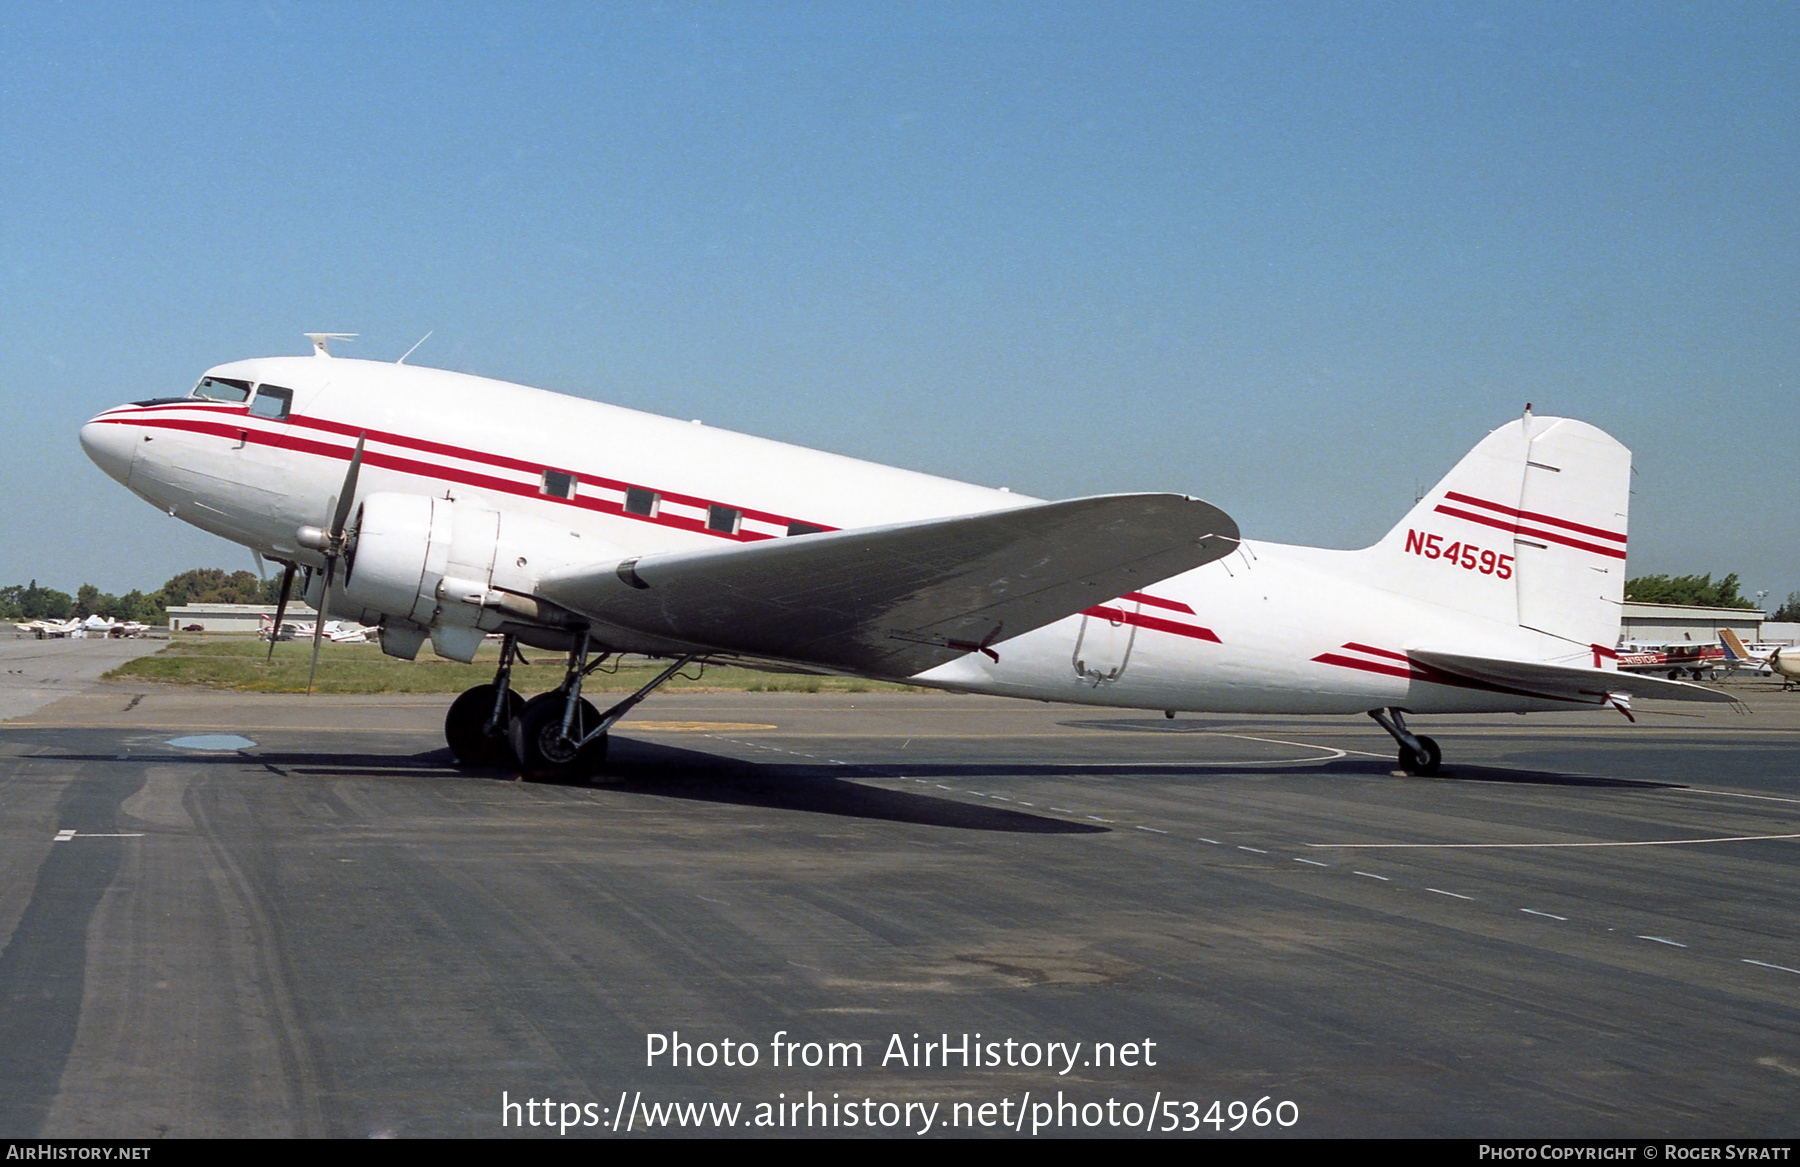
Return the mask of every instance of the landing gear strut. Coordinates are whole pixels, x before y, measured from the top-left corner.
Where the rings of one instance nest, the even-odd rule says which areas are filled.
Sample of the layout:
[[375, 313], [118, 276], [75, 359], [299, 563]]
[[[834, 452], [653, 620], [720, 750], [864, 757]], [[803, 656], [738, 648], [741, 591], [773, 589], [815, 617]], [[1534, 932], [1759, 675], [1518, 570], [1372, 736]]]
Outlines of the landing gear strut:
[[1438, 743], [1428, 736], [1414, 735], [1406, 728], [1402, 710], [1395, 706], [1369, 711], [1369, 715], [1399, 743], [1399, 765], [1406, 773], [1415, 776], [1432, 776], [1439, 772], [1442, 754]]
[[503, 641], [499, 665], [493, 683], [472, 688], [459, 695], [445, 717], [445, 737], [459, 764], [472, 767], [501, 767], [510, 765], [515, 761], [507, 737], [508, 726], [527, 704], [510, 686], [510, 676], [517, 649], [515, 637], [507, 636]]
[[562, 687], [527, 701], [512, 719], [506, 735], [526, 777], [556, 780], [585, 780], [598, 771], [605, 758], [610, 728], [693, 659], [692, 655], [682, 657], [628, 697], [602, 713], [581, 696], [582, 680], [612, 654], [606, 652], [589, 662], [590, 635], [584, 630], [579, 635]]

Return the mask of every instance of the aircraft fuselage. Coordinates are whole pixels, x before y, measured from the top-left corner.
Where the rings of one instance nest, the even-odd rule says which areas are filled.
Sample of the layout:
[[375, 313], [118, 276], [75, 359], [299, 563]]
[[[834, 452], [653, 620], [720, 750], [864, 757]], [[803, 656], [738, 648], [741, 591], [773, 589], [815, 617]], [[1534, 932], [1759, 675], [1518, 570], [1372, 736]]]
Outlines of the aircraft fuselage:
[[[106, 472], [160, 510], [278, 560], [318, 567], [322, 558], [295, 538], [299, 527], [320, 525], [330, 513], [359, 435], [366, 441], [358, 495], [385, 491], [475, 501], [555, 532], [549, 544], [494, 565], [494, 584], [528, 590], [536, 574], [562, 566], [615, 562], [635, 556], [997, 510], [1036, 502], [1023, 496], [504, 382], [433, 369], [335, 358], [285, 357], [233, 362], [207, 372], [218, 385], [277, 386], [292, 391], [285, 412], [220, 399], [171, 399], [107, 410], [83, 427], [82, 446]], [[1590, 646], [1519, 626], [1506, 567], [1515, 550], [1511, 534], [1445, 560], [1425, 555], [1422, 529], [1416, 554], [1373, 562], [1367, 552], [1323, 550], [1247, 540], [1228, 557], [994, 645], [998, 660], [977, 651], [910, 678], [930, 686], [1060, 702], [1194, 712], [1354, 713], [1389, 706], [1420, 713], [1547, 710], [1602, 703], [1493, 684], [1450, 683], [1406, 659], [1415, 645], [1452, 645], [1477, 656], [1586, 662]], [[1422, 587], [1393, 585], [1397, 570], [1434, 573]]]

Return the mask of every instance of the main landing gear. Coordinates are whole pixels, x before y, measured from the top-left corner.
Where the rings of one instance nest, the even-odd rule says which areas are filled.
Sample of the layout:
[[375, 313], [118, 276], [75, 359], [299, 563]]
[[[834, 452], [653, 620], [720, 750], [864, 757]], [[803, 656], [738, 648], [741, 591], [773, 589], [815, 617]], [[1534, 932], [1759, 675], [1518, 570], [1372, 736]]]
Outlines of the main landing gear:
[[459, 696], [446, 715], [445, 736], [460, 764], [473, 767], [519, 766], [526, 778], [541, 780], [586, 781], [599, 771], [606, 758], [609, 729], [644, 699], [695, 658], [690, 655], [681, 658], [627, 698], [602, 713], [581, 695], [582, 680], [611, 656], [606, 652], [589, 661], [589, 635], [582, 631], [571, 654], [562, 686], [527, 700], [510, 688], [511, 668], [518, 651], [514, 637], [505, 637], [499, 667], [491, 684], [474, 687]]
[[1369, 711], [1369, 715], [1399, 743], [1399, 766], [1407, 774], [1417, 776], [1432, 776], [1439, 772], [1442, 758], [1441, 749], [1435, 740], [1427, 736], [1413, 734], [1406, 728], [1402, 710], [1395, 706]]

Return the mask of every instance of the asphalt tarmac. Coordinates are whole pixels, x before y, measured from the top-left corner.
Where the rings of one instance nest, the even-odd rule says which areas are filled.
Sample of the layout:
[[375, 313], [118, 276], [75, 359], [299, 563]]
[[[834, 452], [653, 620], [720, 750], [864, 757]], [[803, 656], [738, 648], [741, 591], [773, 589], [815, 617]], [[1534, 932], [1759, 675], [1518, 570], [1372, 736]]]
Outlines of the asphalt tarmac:
[[[1446, 776], [1396, 777], [1389, 738], [1364, 718], [1178, 717], [943, 695], [670, 694], [653, 697], [614, 733], [612, 783], [585, 789], [458, 773], [441, 744], [444, 698], [289, 698], [100, 683], [0, 727], [0, 1137], [230, 1135], [640, 1137], [648, 1133], [801, 1133], [942, 1135], [1163, 1137], [1272, 1135], [1773, 1136], [1792, 1134], [1800, 1084], [1799, 695], [1750, 679], [1730, 685], [1752, 712], [1647, 711], [1416, 720], [1444, 746]], [[671, 1065], [654, 1037], [713, 1065]], [[666, 1103], [738, 1104], [695, 1114]]]

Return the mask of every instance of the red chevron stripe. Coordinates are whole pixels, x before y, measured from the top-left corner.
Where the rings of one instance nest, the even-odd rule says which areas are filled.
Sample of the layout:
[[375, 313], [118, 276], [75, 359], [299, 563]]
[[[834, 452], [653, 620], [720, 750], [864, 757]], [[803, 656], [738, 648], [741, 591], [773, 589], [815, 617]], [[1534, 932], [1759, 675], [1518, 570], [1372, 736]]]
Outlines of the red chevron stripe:
[[1411, 660], [1402, 654], [1355, 644], [1345, 644], [1345, 648], [1404, 661], [1406, 666], [1357, 659], [1332, 652], [1323, 653], [1313, 658], [1314, 662], [1410, 680], [1417, 680], [1448, 687], [1464, 688], [1531, 698], [1581, 704], [1595, 704], [1559, 694], [1535, 692], [1449, 672]]
[[1197, 615], [1188, 604], [1152, 596], [1139, 592], [1130, 592], [1119, 598], [1134, 601], [1144, 604], [1190, 615]]
[[1083, 615], [1103, 618], [1115, 623], [1123, 623], [1152, 630], [1220, 644], [1220, 639], [1212, 630], [1200, 626], [1183, 624], [1157, 617], [1104, 606], [1097, 606], [1083, 611]]
[[1468, 512], [1440, 504], [1434, 508], [1436, 512], [1518, 535], [1523, 535], [1621, 560], [1628, 558], [1626, 551], [1620, 548], [1606, 547], [1575, 539], [1563, 534], [1526, 526], [1521, 523]]
[[1558, 527], [1596, 537], [1608, 539], [1623, 543], [1627, 542], [1627, 535], [1562, 519], [1538, 512], [1522, 510], [1454, 491], [1447, 491], [1446, 499], [1512, 516]]

